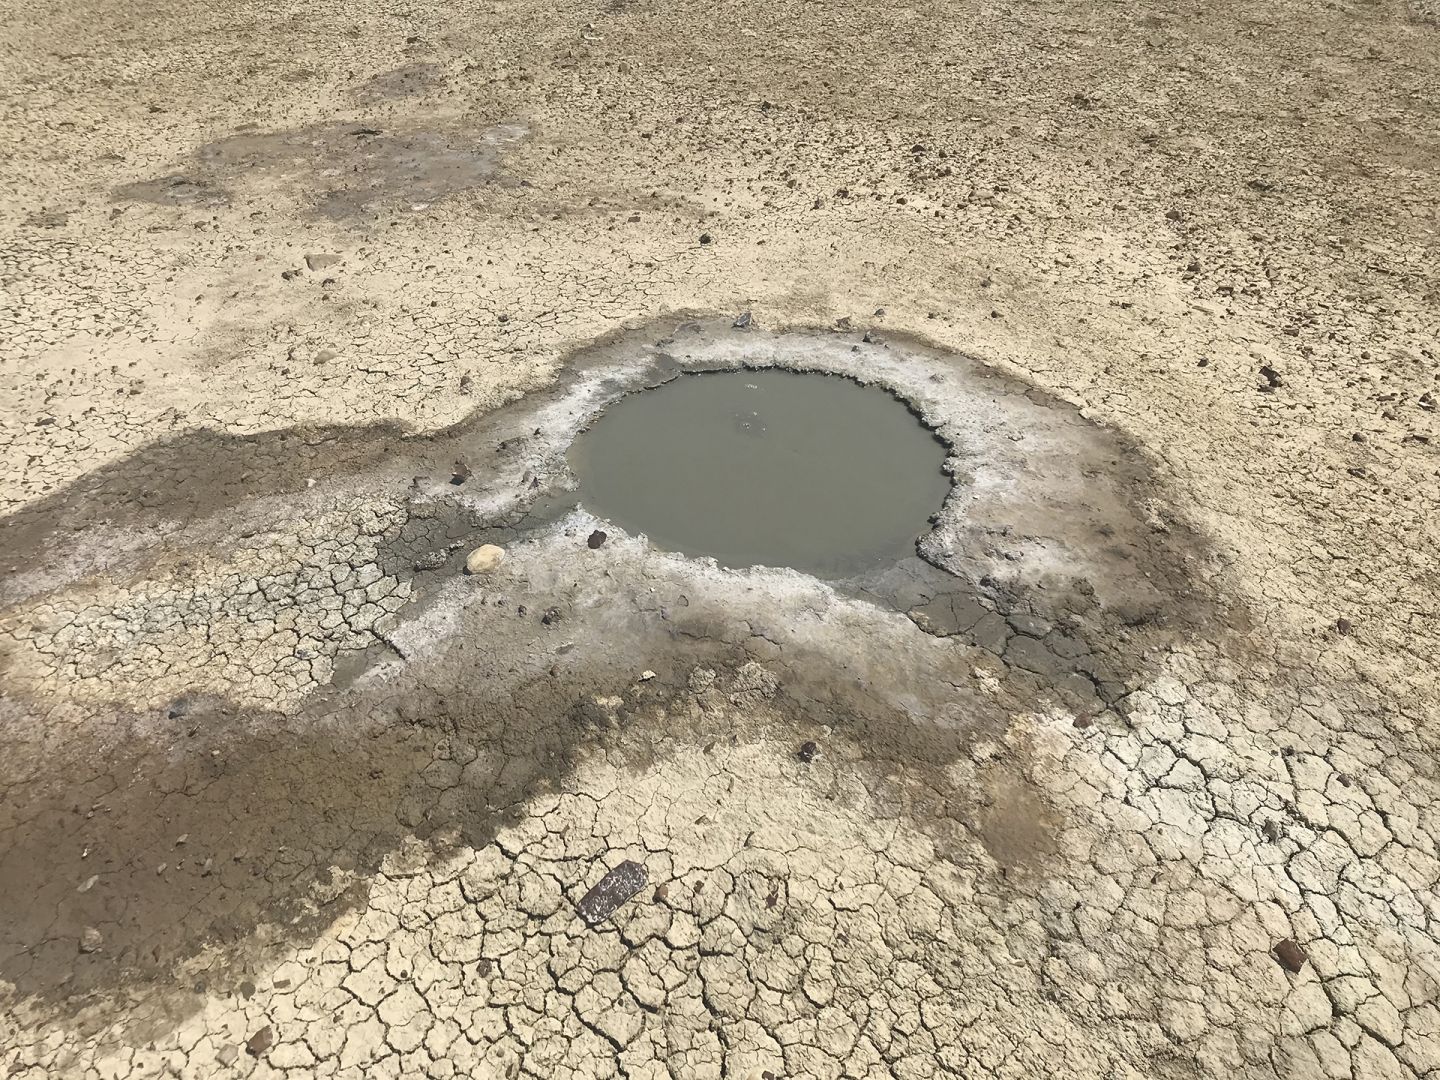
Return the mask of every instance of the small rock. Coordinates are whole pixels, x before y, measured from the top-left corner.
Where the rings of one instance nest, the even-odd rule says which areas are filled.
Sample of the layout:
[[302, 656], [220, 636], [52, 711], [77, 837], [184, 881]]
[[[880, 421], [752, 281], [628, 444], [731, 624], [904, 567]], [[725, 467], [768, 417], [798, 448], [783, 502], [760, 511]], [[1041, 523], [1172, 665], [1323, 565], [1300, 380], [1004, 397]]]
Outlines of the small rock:
[[274, 1040], [272, 1028], [267, 1025], [252, 1035], [245, 1045], [247, 1053], [254, 1057], [258, 1058], [266, 1052], [272, 1045]]
[[480, 574], [494, 570], [501, 564], [505, 556], [505, 552], [501, 547], [491, 544], [486, 544], [474, 549], [466, 558], [466, 569], [469, 574]]
[[652, 680], [657, 677], [655, 672], [647, 669], [640, 674], [640, 679], [643, 682]]
[[88, 878], [77, 888], [77, 892], [83, 894], [88, 892], [98, 883], [99, 875], [93, 875]]
[[1177, 222], [1183, 220], [1183, 213], [1177, 209], [1170, 209], [1165, 215], [1166, 219], [1173, 222]]
[[606, 541], [608, 537], [606, 532], [597, 529], [590, 534], [587, 540], [587, 546], [592, 550], [599, 549]]
[[85, 927], [78, 942], [81, 953], [91, 954], [100, 950], [103, 945], [103, 938], [100, 932], [95, 927]]
[[226, 1045], [219, 1050], [217, 1054], [217, 1060], [220, 1065], [227, 1066], [232, 1064], [237, 1060], [239, 1051], [237, 1047], [233, 1045]]
[[553, 625], [561, 620], [561, 615], [558, 609], [554, 608], [549, 608], [543, 615], [541, 619], [542, 625], [549, 626]]
[[584, 896], [577, 905], [577, 910], [588, 925], [594, 926], [608, 918], [616, 910], [640, 891], [647, 883], [648, 875], [644, 866], [632, 860], [625, 860], [611, 870], [593, 887]]
[[457, 486], [462, 485], [472, 476], [472, 471], [465, 462], [457, 460], [453, 465], [450, 481], [451, 484]]
[[820, 750], [817, 743], [811, 740], [807, 740], [802, 744], [797, 752], [797, 756], [801, 762], [808, 764], [812, 762], [820, 755]]
[[1276, 959], [1284, 968], [1292, 973], [1299, 973], [1309, 956], [1300, 945], [1291, 939], [1286, 939], [1277, 944], [1273, 949], [1273, 953]]
[[309, 270], [316, 271], [337, 264], [340, 260], [340, 255], [315, 253], [305, 255], [304, 259]]
[[1353, 623], [1347, 618], [1341, 617], [1336, 620], [1335, 627], [1336, 632], [1341, 636], [1349, 636], [1353, 630]]
[[711, 235], [707, 233], [699, 235], [699, 243], [702, 245], [709, 245], [713, 239]]
[[176, 847], [185, 845], [189, 839], [189, 833], [181, 834], [174, 842]]
[[734, 320], [733, 327], [741, 329], [748, 328], [752, 323], [752, 313], [746, 310]]

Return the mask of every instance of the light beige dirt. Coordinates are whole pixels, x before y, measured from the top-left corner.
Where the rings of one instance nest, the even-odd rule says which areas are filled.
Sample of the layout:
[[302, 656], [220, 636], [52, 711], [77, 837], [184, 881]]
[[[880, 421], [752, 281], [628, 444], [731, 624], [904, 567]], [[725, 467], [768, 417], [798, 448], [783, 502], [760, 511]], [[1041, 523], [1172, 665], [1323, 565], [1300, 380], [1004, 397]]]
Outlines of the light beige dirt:
[[[0, 1068], [28, 1077], [1107, 1077], [1384, 1080], [1440, 1075], [1440, 678], [1440, 364], [1440, 26], [1425, 3], [1146, 6], [489, 4], [432, 7], [68, 3], [60, 11], [4, 0], [0, 73], [0, 527]], [[1117, 671], [1091, 708], [1064, 690], [1037, 644], [1072, 625], [1041, 613], [1061, 570], [1019, 562], [1016, 607], [981, 590], [988, 620], [949, 627], [784, 575], [728, 579], [618, 536], [591, 558], [583, 513], [525, 533], [515, 492], [539, 461], [491, 445], [580, 421], [558, 384], [597, 339], [650, 344], [680, 322], [749, 311], [766, 330], [834, 328], [898, 357], [912, 336], [1031, 387], [1068, 432], [1093, 419], [1132, 496], [1121, 538], [1153, 530], [1155, 589], [1180, 609], [1179, 576], [1195, 587], [1173, 624], [1129, 623], [1111, 596], [1076, 632]], [[624, 858], [645, 864], [652, 886], [592, 930], [573, 904]], [[1041, 528], [1052, 474], [1015, 465], [1016, 519]], [[459, 503], [444, 501], [451, 442], [486, 442]], [[508, 556], [483, 582], [456, 573], [466, 551], [493, 540]], [[1113, 552], [1091, 536], [1066, 571], [1099, 582]], [[994, 569], [967, 548], [946, 567], [963, 580]], [[1294, 972], [1274, 952], [1288, 940], [1306, 957]]]

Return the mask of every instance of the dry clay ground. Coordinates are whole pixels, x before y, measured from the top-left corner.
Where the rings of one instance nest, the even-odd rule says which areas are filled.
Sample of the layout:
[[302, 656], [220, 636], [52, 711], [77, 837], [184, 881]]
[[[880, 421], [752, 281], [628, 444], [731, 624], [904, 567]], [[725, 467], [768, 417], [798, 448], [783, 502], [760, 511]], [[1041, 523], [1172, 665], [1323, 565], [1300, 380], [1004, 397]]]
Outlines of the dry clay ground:
[[[12, 1076], [1333, 1077], [1363, 1080], [1440, 1075], [1436, 368], [1440, 30], [1424, 2], [1188, 5], [493, 4], [448, 6], [70, 3], [59, 9], [5, 0], [0, 71], [0, 501], [0, 1065]], [[783, 573], [726, 574], [619, 535], [593, 550], [584, 513], [544, 504], [564, 488], [563, 443], [628, 361], [685, 366], [694, 341], [738, 361], [765, 328], [833, 328], [816, 353], [901, 386], [956, 437], [957, 494], [923, 565], [849, 592]], [[596, 927], [575, 913], [584, 892], [626, 859], [645, 867], [647, 888]], [[465, 579], [457, 561], [484, 539], [511, 552], [494, 575]], [[757, 337], [728, 328], [751, 310]]]

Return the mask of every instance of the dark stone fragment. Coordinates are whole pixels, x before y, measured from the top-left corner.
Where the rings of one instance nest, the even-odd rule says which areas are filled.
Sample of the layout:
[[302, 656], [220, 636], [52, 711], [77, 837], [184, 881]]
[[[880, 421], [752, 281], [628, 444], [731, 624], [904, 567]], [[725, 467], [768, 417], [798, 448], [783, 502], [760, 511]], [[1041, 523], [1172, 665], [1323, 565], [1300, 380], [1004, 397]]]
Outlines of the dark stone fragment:
[[561, 617], [558, 609], [550, 608], [543, 615], [541, 620], [543, 625], [549, 626], [558, 622]]
[[816, 742], [807, 739], [800, 747], [797, 753], [797, 757], [804, 763], [811, 763], [820, 754], [820, 750]]
[[253, 1057], [257, 1058], [264, 1054], [273, 1044], [274, 1039], [272, 1028], [267, 1025], [254, 1034], [245, 1044], [246, 1051]]
[[587, 540], [587, 546], [592, 550], [600, 548], [607, 540], [607, 533], [597, 529], [590, 534]]
[[702, 245], [707, 245], [712, 242], [712, 238], [710, 234], [706, 233], [707, 234], [701, 234], [699, 238], [699, 243]]
[[739, 315], [735, 320], [733, 324], [735, 328], [743, 329], [751, 326], [753, 320], [751, 312], [747, 311]]
[[1286, 939], [1277, 944], [1273, 950], [1274, 955], [1277, 960], [1284, 968], [1292, 973], [1299, 973], [1309, 956], [1299, 944], [1290, 939]]
[[1336, 620], [1335, 626], [1336, 632], [1342, 636], [1348, 636], [1352, 633], [1353, 625], [1349, 619], [1342, 617]]
[[586, 923], [592, 927], [607, 919], [622, 905], [638, 893], [647, 884], [648, 876], [644, 866], [632, 860], [625, 860], [605, 875], [577, 904], [577, 910]]

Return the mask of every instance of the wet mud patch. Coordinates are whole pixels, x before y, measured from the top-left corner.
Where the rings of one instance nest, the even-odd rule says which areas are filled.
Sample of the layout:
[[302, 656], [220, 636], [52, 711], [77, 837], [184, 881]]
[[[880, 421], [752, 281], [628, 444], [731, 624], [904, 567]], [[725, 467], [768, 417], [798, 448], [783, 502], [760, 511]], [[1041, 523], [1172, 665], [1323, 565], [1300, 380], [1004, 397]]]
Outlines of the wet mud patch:
[[[835, 805], [919, 823], [943, 853], [988, 850], [999, 865], [1043, 864], [1048, 835], [1023, 833], [1016, 821], [1047, 818], [1028, 787], [989, 791], [971, 752], [979, 740], [1002, 747], [1001, 775], [1023, 775], [1023, 750], [1003, 748], [1015, 715], [1043, 716], [1053, 739], [1084, 740], [1091, 725], [1118, 724], [1112, 705], [1147, 677], [1169, 646], [1197, 633], [1219, 638], [1223, 618], [1207, 554], [1132, 448], [1071, 410], [975, 363], [907, 342], [884, 346], [834, 334], [772, 334], [690, 323], [666, 334], [625, 335], [578, 353], [554, 387], [435, 435], [374, 432], [212, 438], [210, 484], [172, 494], [155, 478], [194, 457], [184, 442], [147, 451], [0, 523], [0, 535], [52, 545], [7, 591], [0, 618], [11, 697], [6, 732], [48, 730], [4, 755], [14, 797], [5, 802], [0, 877], [13, 883], [0, 974], [35, 1000], [57, 1003], [81, 985], [101, 995], [137, 976], [162, 987], [203, 954], [221, 972], [245, 962], [259, 925], [302, 940], [347, 902], [337, 880], [361, 880], [407, 835], [482, 848], [537, 795], [562, 788], [588, 754], [641, 771], [688, 748], [745, 743], [775, 747], [797, 783], [833, 787]], [[830, 582], [787, 568], [734, 570], [658, 548], [590, 510], [568, 456], [576, 434], [632, 392], [716, 368], [793, 380], [780, 369], [849, 376], [899, 395], [949, 444], [955, 482], [915, 553]], [[268, 852], [245, 879], [210, 880], [238, 830], [253, 833]], [[83, 552], [119, 544], [144, 525], [159, 542], [127, 549], [123, 578]], [[194, 582], [178, 590], [156, 568], [192, 559], [216, 605], [197, 609]], [[187, 686], [225, 708], [189, 719], [168, 705]], [[484, 542], [503, 547], [506, 556], [483, 573], [462, 574], [466, 552]], [[102, 736], [124, 722], [134, 742], [111, 763]], [[84, 864], [103, 850], [111, 863], [88, 892]], [[80, 944], [91, 925], [106, 944], [87, 953]]]
[[510, 123], [475, 129], [434, 130], [392, 129], [353, 122], [274, 132], [243, 132], [200, 146], [183, 173], [117, 187], [115, 198], [171, 205], [219, 206], [243, 199], [257, 185], [312, 205], [316, 214], [339, 221], [359, 217], [396, 203], [420, 210], [447, 196], [481, 187], [498, 178], [502, 151], [526, 136], [525, 126]]
[[914, 554], [916, 541], [941, 506], [951, 485], [943, 471], [947, 449], [886, 391], [831, 376], [771, 370], [684, 375], [663, 386], [621, 399], [574, 441], [569, 457], [585, 507], [667, 550], [712, 557], [728, 567], [787, 566], [828, 578], [847, 577]]

